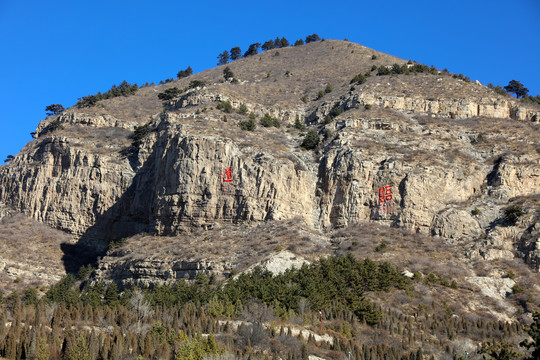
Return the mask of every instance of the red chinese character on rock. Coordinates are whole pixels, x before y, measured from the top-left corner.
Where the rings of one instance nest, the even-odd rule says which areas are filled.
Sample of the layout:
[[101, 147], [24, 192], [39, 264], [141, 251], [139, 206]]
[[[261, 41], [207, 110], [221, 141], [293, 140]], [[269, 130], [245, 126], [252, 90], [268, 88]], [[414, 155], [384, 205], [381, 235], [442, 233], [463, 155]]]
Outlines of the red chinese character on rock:
[[226, 168], [224, 173], [222, 175], [221, 173], [222, 189], [222, 193], [225, 194], [229, 195], [233, 195], [235, 191], [233, 184], [232, 172], [232, 168], [230, 167]]
[[225, 169], [225, 174], [222, 174], [222, 182], [233, 182], [232, 174], [232, 170], [230, 166], [228, 169]]
[[384, 202], [392, 200], [392, 186], [394, 185], [388, 185], [390, 186], [380, 187], [379, 190], [379, 200], [380, 202]]
[[388, 186], [382, 187], [379, 188], [379, 215], [382, 215], [393, 212], [393, 205], [392, 188], [393, 184]]

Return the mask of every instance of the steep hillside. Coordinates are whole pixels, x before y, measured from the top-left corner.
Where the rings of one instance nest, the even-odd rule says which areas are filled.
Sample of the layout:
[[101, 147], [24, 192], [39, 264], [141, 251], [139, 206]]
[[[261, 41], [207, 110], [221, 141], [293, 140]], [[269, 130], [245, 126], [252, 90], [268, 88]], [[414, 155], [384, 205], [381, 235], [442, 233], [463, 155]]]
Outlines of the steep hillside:
[[[103, 100], [91, 107], [75, 107], [39, 122], [34, 139], [8, 164], [0, 167], [0, 202], [59, 235], [38, 246], [35, 232], [26, 237], [9, 228], [19, 221], [18, 230], [38, 226], [21, 215], [4, 219], [4, 251], [0, 256], [2, 287], [10, 291], [16, 267], [30, 266], [35, 259], [14, 256], [21, 247], [32, 253], [46, 249], [51, 279], [91, 262], [98, 269], [87, 284], [115, 283], [126, 289], [133, 285], [156, 287], [211, 274], [222, 281], [260, 264], [277, 271], [326, 256], [350, 253], [359, 260], [367, 256], [394, 264], [415, 280], [410, 287], [387, 294], [374, 291], [365, 297], [383, 312], [400, 318], [402, 350], [414, 350], [427, 338], [436, 357], [445, 346], [459, 348], [451, 332], [438, 327], [478, 324], [479, 333], [459, 335], [468, 342], [481, 341], [482, 334], [502, 338], [505, 332], [516, 335], [516, 321], [529, 323], [540, 298], [538, 275], [540, 260], [540, 108], [443, 71], [403, 60], [345, 41], [326, 40], [299, 46], [271, 50], [226, 64], [232, 74], [227, 80], [222, 66], [157, 86], [143, 86], [135, 94]], [[379, 333], [333, 303], [333, 319], [353, 318], [355, 337]], [[389, 337], [374, 346], [393, 340], [394, 322], [384, 324]], [[473, 314], [495, 324], [488, 332]], [[412, 325], [422, 308], [426, 323]], [[174, 95], [163, 101], [158, 96], [168, 91]], [[445, 330], [449, 341], [436, 340]], [[402, 345], [407, 325], [408, 347]], [[308, 137], [319, 139], [309, 147]], [[257, 126], [250, 132], [250, 120]], [[411, 334], [423, 334], [420, 341]]]

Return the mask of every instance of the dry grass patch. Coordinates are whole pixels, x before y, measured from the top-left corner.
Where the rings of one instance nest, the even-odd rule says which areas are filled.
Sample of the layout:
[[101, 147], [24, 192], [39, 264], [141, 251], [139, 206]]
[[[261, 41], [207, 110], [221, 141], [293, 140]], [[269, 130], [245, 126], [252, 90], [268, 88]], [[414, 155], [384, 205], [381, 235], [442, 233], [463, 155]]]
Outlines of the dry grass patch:
[[52, 229], [21, 214], [17, 214], [3, 218], [0, 222], [0, 265], [4, 264], [0, 270], [0, 290], [6, 293], [16, 290], [21, 290], [27, 287], [38, 287], [50, 285], [58, 281], [61, 276], [65, 275], [62, 259], [63, 253], [60, 247], [62, 243], [72, 242], [71, 236], [58, 230]]
[[114, 261], [148, 260], [159, 260], [190, 261], [202, 259], [231, 262], [237, 270], [241, 271], [253, 264], [258, 262], [274, 252], [286, 249], [291, 251], [300, 256], [313, 260], [326, 253], [327, 240], [318, 233], [310, 229], [298, 219], [294, 219], [286, 221], [276, 221], [264, 223], [254, 227], [227, 225], [209, 230], [200, 230], [194, 233], [169, 237], [160, 237], [141, 234], [127, 239], [124, 244], [109, 251], [107, 256], [119, 258]]
[[[266, 51], [254, 56], [239, 59], [226, 65], [233, 71], [240, 83], [235, 84], [225, 83], [223, 75], [224, 66], [220, 66], [180, 79], [165, 84], [141, 88], [133, 95], [126, 97], [122, 96], [101, 101], [96, 106], [84, 108], [84, 112], [93, 115], [109, 114], [121, 120], [143, 122], [148, 116], [158, 114], [162, 109], [162, 102], [156, 97], [160, 92], [173, 87], [184, 89], [194, 80], [204, 81], [208, 89], [239, 97], [249, 102], [287, 107], [305, 105], [300, 99], [304, 94], [310, 99], [315, 98], [316, 93], [331, 82], [334, 89], [333, 95], [342, 94], [349, 90], [349, 80], [358, 73], [369, 71], [372, 65], [387, 65], [404, 62], [404, 60], [370, 49], [358, 44], [334, 40], [326, 40], [322, 42], [310, 43], [302, 46], [282, 48]], [[373, 54], [378, 55], [376, 60], [370, 59]]]
[[469, 99], [494, 98], [511, 100], [510, 96], [499, 95], [487, 87], [470, 82], [469, 83], [458, 79], [454, 79], [450, 73], [443, 73], [436, 75], [426, 73], [410, 74], [374, 76], [375, 74], [368, 78], [366, 82], [357, 86], [355, 91], [372, 93], [374, 92], [381, 95], [387, 96], [410, 97], [414, 97], [431, 100], [454, 99], [460, 99], [464, 98]]
[[513, 153], [519, 155], [535, 154], [540, 153], [540, 124], [536, 123], [503, 119], [498, 119], [482, 117], [478, 117], [459, 120], [455, 119], [440, 118], [421, 115], [418, 115], [413, 118], [421, 125], [427, 129], [435, 129], [457, 134], [464, 134], [468, 135], [474, 150], [479, 151], [495, 151], [499, 153]]

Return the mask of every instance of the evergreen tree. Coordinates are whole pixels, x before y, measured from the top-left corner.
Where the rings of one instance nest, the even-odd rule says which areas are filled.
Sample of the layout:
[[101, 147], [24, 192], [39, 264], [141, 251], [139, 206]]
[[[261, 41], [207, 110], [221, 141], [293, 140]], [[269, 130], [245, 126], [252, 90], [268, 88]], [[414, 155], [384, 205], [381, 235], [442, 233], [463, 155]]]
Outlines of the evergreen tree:
[[88, 350], [90, 358], [95, 359], [98, 357], [99, 353], [99, 346], [100, 348], [99, 340], [95, 332], [96, 331], [92, 331], [88, 342]]
[[206, 340], [205, 345], [205, 352], [213, 354], [219, 352], [219, 347], [217, 342], [213, 334], [209, 334]]
[[304, 45], [304, 43], [303, 39], [298, 39], [294, 44], [294, 46], [297, 46]]
[[309, 360], [309, 356], [306, 345], [304, 344], [302, 344], [301, 351], [301, 359], [304, 360]]
[[280, 46], [278, 47], [282, 48], [287, 47], [290, 45], [288, 40], [284, 37], [282, 37], [280, 41]]
[[389, 75], [393, 72], [390, 69], [383, 65], [382, 65], [378, 68], [378, 72], [377, 75], [379, 76], [388, 75]]
[[261, 45], [260, 43], [253, 43], [252, 45], [251, 43], [248, 49], [244, 54], [244, 57], [252, 56], [257, 54], [259, 49]]
[[175, 87], [167, 89], [161, 93], [158, 94], [158, 98], [163, 101], [165, 102], [173, 99], [182, 93], [183, 91], [177, 88], [178, 87]]
[[267, 40], [261, 47], [261, 49], [264, 51], [270, 50], [275, 48], [276, 46], [273, 40]]
[[226, 50], [224, 51], [218, 55], [218, 65], [223, 65], [227, 63], [229, 61], [230, 57], [229, 52]]
[[327, 93], [329, 93], [333, 91], [333, 87], [332, 86], [329, 82], [325, 88], [324, 92]]
[[85, 339], [81, 334], [77, 339], [76, 344], [73, 345], [68, 353], [66, 358], [69, 360], [90, 360], [91, 358], [89, 354], [89, 352], [87, 348]]
[[253, 119], [249, 119], [249, 120], [240, 122], [239, 125], [242, 130], [253, 131], [256, 127], [255, 121]]
[[503, 88], [509, 93], [514, 93], [518, 98], [526, 96], [528, 94], [529, 90], [526, 88], [524, 86], [521, 82], [515, 80], [511, 80], [508, 85]]
[[87, 280], [92, 273], [93, 271], [92, 265], [88, 264], [88, 265], [80, 267], [78, 273], [78, 279], [82, 281], [83, 281]]
[[119, 297], [117, 284], [113, 282], [107, 289], [105, 295], [105, 300], [108, 305], [113, 306], [118, 304]]
[[61, 104], [52, 104], [47, 106], [46, 105], [45, 111], [47, 112], [46, 115], [49, 116], [50, 116], [62, 113], [65, 109], [64, 108]]
[[42, 337], [39, 340], [39, 342], [38, 347], [35, 359], [38, 360], [49, 360], [51, 355], [48, 347], [46, 342], [46, 338]]
[[193, 71], [191, 67], [189, 66], [184, 70], [180, 70], [177, 74], [177, 76], [179, 79], [182, 78], [189, 76], [193, 74]]
[[241, 56], [241, 51], [240, 47], [232, 47], [230, 51], [230, 59], [234, 61], [235, 60], [239, 59]]
[[310, 129], [306, 135], [301, 145], [301, 147], [302, 147], [309, 150], [314, 148], [318, 145], [319, 141], [320, 141], [319, 136], [315, 130], [314, 129]]
[[199, 87], [204, 87], [206, 86], [206, 82], [202, 80], [192, 80], [187, 87], [191, 89]]
[[224, 79], [227, 81], [233, 80], [235, 77], [235, 75], [230, 68], [230, 67], [227, 66], [223, 71]]
[[38, 293], [36, 289], [34, 288], [29, 288], [24, 291], [23, 298], [25, 304], [30, 305], [36, 305], [38, 302]]
[[524, 341], [519, 345], [524, 346], [528, 349], [533, 348], [533, 351], [531, 355], [527, 360], [531, 360], [540, 359], [540, 312], [536, 312], [533, 316], [533, 322], [527, 330], [527, 332], [532, 339], [532, 342]]
[[[487, 354], [492, 358], [498, 360], [511, 360], [520, 358], [522, 355], [514, 350], [514, 345], [504, 342], [494, 344], [484, 344], [478, 351], [479, 354]], [[539, 359], [534, 357], [530, 359]]]
[[307, 43], [321, 41], [321, 38], [316, 34], [311, 34], [313, 35], [308, 35], [305, 40], [306, 45]]

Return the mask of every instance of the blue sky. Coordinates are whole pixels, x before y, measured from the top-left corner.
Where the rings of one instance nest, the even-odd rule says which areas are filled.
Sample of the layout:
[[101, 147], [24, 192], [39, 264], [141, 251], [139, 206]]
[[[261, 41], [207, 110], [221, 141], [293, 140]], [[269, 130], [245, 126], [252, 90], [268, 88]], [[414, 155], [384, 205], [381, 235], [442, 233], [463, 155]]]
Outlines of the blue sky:
[[265, 3], [257, 1], [157, 1], [87, 0], [42, 1], [0, 0], [0, 72], [0, 98], [2, 129], [0, 133], [0, 165], [8, 154], [16, 154], [31, 139], [30, 134], [45, 116], [44, 106], [55, 103], [72, 106], [79, 97], [104, 91], [124, 80], [134, 83], [156, 82], [172, 76], [189, 65], [198, 72], [215, 66], [217, 54], [238, 45], [245, 51], [249, 44], [284, 36], [291, 42], [313, 33], [329, 39], [348, 39], [383, 52], [464, 74], [485, 84], [505, 85], [512, 79], [520, 80], [533, 95], [540, 94], [539, 48], [540, 28], [540, 0], [396, 1], [274, 1]]

